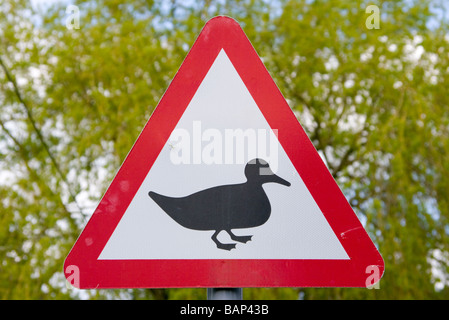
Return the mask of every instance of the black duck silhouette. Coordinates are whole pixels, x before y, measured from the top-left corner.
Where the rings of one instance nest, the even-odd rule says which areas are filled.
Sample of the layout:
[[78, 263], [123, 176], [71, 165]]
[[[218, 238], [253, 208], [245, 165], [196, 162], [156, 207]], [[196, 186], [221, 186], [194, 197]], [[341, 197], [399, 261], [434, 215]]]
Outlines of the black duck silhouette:
[[246, 183], [219, 186], [206, 189], [184, 197], [173, 198], [158, 194], [150, 190], [149, 196], [174, 220], [183, 227], [195, 230], [216, 230], [211, 238], [216, 244], [218, 249], [230, 250], [235, 248], [236, 244], [224, 244], [217, 239], [217, 235], [224, 230], [229, 234], [232, 240], [244, 243], [251, 240], [252, 236], [238, 236], [233, 234], [231, 229], [251, 228], [262, 225], [269, 219], [271, 212], [271, 205], [262, 185], [270, 182], [290, 186], [289, 182], [274, 174], [266, 161], [259, 159], [253, 159], [246, 164], [244, 172], [247, 179]]

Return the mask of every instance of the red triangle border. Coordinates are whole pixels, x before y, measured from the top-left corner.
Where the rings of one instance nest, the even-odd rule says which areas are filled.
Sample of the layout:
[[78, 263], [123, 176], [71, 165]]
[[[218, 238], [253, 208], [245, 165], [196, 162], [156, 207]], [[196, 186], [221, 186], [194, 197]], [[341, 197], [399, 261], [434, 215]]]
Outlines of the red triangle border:
[[[229, 17], [220, 16], [212, 19], [206, 24], [167, 90], [128, 155], [88, 223], [65, 260], [64, 267], [66, 277], [79, 288], [160, 288], [183, 287], [365, 287], [372, 273], [369, 265], [378, 268], [379, 280], [384, 271], [384, 263], [382, 258], [322, 160], [238, 23]], [[223, 259], [201, 260], [96, 260], [99, 256], [143, 181], [221, 49], [225, 51], [271, 128], [278, 129], [278, 139], [342, 245], [350, 258], [349, 260], [307, 260], [247, 259], [231, 260]], [[122, 189], [120, 184], [127, 180], [128, 188]], [[71, 266], [75, 266], [80, 273], [75, 275]]]

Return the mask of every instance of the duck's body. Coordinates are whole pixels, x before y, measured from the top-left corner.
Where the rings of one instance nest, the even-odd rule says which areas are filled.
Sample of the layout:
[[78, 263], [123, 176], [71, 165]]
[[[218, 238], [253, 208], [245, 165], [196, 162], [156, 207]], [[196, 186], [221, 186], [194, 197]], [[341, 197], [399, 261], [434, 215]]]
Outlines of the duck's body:
[[274, 182], [289, 186], [290, 183], [272, 173], [265, 161], [256, 159], [247, 164], [245, 168], [245, 174], [249, 180], [245, 183], [219, 186], [206, 189], [184, 197], [169, 197], [150, 191], [149, 195], [169, 216], [183, 227], [196, 230], [216, 230], [211, 239], [216, 243], [218, 248], [229, 250], [235, 248], [235, 244], [223, 244], [217, 238], [218, 233], [225, 229], [233, 240], [246, 243], [252, 236], [235, 236], [230, 229], [237, 229], [257, 227], [263, 224], [269, 219], [271, 212], [271, 205], [262, 185], [268, 182]]
[[151, 191], [149, 195], [171, 218], [184, 227], [196, 230], [220, 230], [250, 228], [262, 225], [269, 219], [271, 212], [271, 207], [267, 196], [261, 185], [253, 185], [247, 182], [246, 183], [220, 186], [203, 190], [185, 197], [174, 198], [161, 195]]

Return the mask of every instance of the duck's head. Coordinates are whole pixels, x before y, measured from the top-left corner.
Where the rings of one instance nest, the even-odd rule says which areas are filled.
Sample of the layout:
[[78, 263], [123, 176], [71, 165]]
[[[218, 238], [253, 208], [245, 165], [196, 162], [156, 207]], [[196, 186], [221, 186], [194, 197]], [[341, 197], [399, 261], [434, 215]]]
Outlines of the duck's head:
[[269, 166], [269, 165], [266, 161], [262, 159], [257, 158], [248, 162], [245, 167], [245, 175], [248, 180], [252, 182], [257, 182], [261, 184], [270, 182], [275, 183], [281, 184], [287, 186], [291, 186], [290, 182], [285, 180], [273, 173]]

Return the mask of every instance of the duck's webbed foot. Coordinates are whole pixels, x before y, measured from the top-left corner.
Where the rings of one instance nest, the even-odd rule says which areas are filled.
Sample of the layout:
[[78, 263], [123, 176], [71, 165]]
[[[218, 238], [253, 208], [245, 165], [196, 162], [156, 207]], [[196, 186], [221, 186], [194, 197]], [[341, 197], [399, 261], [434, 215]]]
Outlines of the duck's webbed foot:
[[217, 248], [226, 250], [230, 251], [231, 249], [235, 249], [236, 245], [237, 244], [225, 244], [220, 242], [217, 238], [217, 236], [221, 230], [217, 230], [212, 236], [211, 239], [216, 243], [217, 247]]
[[233, 234], [231, 230], [226, 230], [226, 231], [230, 236], [232, 240], [237, 241], [243, 243], [247, 243], [245, 242], [251, 241], [252, 237], [252, 235], [250, 236], [238, 236], [234, 234]]

